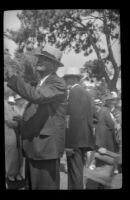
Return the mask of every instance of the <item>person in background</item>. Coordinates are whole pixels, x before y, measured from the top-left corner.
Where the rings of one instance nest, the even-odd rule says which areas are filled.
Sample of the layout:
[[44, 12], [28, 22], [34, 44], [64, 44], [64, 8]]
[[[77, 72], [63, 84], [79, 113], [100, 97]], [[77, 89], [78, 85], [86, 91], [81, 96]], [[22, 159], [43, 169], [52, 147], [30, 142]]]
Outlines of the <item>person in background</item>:
[[80, 80], [81, 76], [78, 72], [74, 72], [70, 67], [69, 72], [64, 75], [64, 78], [67, 84], [68, 88], [68, 99], [67, 120], [66, 141], [65, 143], [66, 145], [67, 164], [68, 168], [68, 189], [71, 190], [79, 189], [83, 189], [83, 168], [84, 168], [86, 152], [92, 150], [94, 147], [93, 123], [93, 105], [92, 100], [89, 94], [80, 84]]
[[17, 138], [17, 146], [19, 153], [19, 172], [21, 179], [22, 181], [23, 179], [23, 184], [24, 186], [25, 174], [25, 157], [23, 156], [22, 147], [23, 149], [22, 144], [22, 142], [20, 132], [20, 124], [22, 120], [23, 114], [25, 110], [26, 106], [28, 102], [23, 98], [17, 94], [15, 96], [15, 103], [16, 101], [15, 108], [16, 112], [17, 110], [17, 115], [13, 118], [18, 124], [17, 128], [15, 130]]
[[[94, 109], [93, 121], [94, 137], [96, 141], [96, 134], [95, 136], [96, 128], [96, 127], [98, 123], [98, 115], [101, 109], [103, 104], [101, 100], [100, 99], [96, 99], [95, 98], [94, 103], [95, 104]], [[88, 162], [87, 163], [87, 167], [89, 167], [91, 169], [95, 169], [96, 165], [95, 167], [95, 159], [94, 158], [95, 150], [93, 151], [89, 151], [87, 154], [88, 160], [87, 158]], [[95, 143], [96, 145], [96, 142]]]
[[99, 147], [103, 147], [110, 151], [115, 152], [117, 152], [117, 144], [115, 132], [116, 125], [115, 124], [115, 120], [112, 114], [113, 108], [114, 110], [115, 102], [117, 98], [111, 94], [104, 98], [105, 104], [105, 106], [104, 106], [99, 110], [98, 115], [98, 122], [96, 126], [95, 132], [96, 142], [96, 146]]
[[5, 161], [6, 177], [6, 181], [9, 188], [9, 183], [19, 180], [19, 155], [17, 147], [17, 141], [16, 136], [15, 129], [18, 125], [18, 123], [17, 122], [13, 120], [13, 117], [18, 114], [17, 113], [15, 109], [15, 103], [14, 96], [11, 96], [13, 92], [8, 86], [7, 88], [7, 82], [4, 82], [4, 111], [5, 129]]
[[[95, 133], [96, 126], [98, 122], [98, 114], [101, 109], [103, 104], [101, 100], [100, 99], [96, 99], [94, 100], [95, 106], [95, 110], [93, 122], [94, 124], [94, 133]], [[94, 135], [95, 135], [96, 134], [94, 134]]]
[[62, 52], [58, 50], [58, 49], [47, 44], [40, 52], [36, 54], [38, 59], [36, 68], [40, 76], [39, 83], [35, 86], [25, 82], [23, 79], [11, 74], [8, 79], [8, 86], [17, 93], [24, 98], [29, 102], [27, 106], [23, 115], [23, 122], [20, 129], [23, 141], [23, 148], [29, 163], [30, 176], [31, 180], [31, 185], [33, 190], [54, 190], [59, 189], [60, 185], [60, 159], [63, 154], [64, 150], [65, 136], [65, 126], [66, 104], [65, 105], [66, 97], [66, 87], [65, 83], [63, 79], [57, 76], [56, 72], [58, 68], [64, 66], [60, 61], [62, 56]]

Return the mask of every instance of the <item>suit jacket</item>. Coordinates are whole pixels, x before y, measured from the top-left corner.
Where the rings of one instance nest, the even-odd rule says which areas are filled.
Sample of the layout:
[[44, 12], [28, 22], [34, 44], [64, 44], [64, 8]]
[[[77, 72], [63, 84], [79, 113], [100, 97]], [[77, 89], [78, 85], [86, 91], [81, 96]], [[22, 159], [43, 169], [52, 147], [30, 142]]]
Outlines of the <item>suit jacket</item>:
[[68, 113], [70, 117], [69, 122], [69, 128], [66, 134], [66, 147], [69, 148], [73, 148], [86, 147], [91, 149], [92, 148], [93, 150], [94, 145], [93, 126], [93, 105], [92, 100], [88, 92], [83, 88], [79, 85], [77, 85], [70, 90], [68, 106]]
[[110, 111], [106, 108], [105, 107], [101, 108], [101, 109], [98, 114], [98, 122], [96, 126], [95, 134], [96, 138], [96, 145], [99, 147], [103, 147], [107, 149], [108, 150], [115, 152], [116, 150], [116, 145], [117, 147], [116, 143], [115, 132], [114, 123], [110, 115]]
[[[23, 147], [25, 152], [29, 158], [41, 160], [44, 159], [54, 159], [58, 158], [62, 156], [64, 150], [65, 136], [65, 126], [66, 104], [65, 102], [66, 98], [66, 87], [65, 83], [62, 78], [58, 77], [55, 73], [49, 76], [43, 84], [39, 87], [34, 87], [25, 82], [21, 79], [15, 76], [12, 77], [8, 83], [8, 86], [24, 98], [30, 102], [25, 110], [23, 117], [24, 122], [22, 127], [21, 125], [21, 131], [27, 133], [24, 134], [25, 138], [23, 141]], [[30, 136], [32, 131], [34, 133], [30, 141], [26, 137], [26, 135], [29, 131]]]

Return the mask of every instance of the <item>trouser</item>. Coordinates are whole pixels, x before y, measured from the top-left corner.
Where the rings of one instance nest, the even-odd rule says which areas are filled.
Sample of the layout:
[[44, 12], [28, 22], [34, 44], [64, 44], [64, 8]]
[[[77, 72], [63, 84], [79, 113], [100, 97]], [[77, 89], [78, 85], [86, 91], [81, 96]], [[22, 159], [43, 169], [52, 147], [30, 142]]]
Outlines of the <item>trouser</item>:
[[29, 166], [30, 174], [31, 184], [32, 190], [56, 190], [60, 189], [60, 163], [59, 159], [45, 160], [35, 160], [29, 159]]
[[84, 148], [77, 148], [79, 149], [75, 149], [75, 153], [71, 156], [67, 156], [67, 160], [68, 172], [68, 189], [71, 190], [79, 189], [83, 189], [83, 175], [84, 159]]

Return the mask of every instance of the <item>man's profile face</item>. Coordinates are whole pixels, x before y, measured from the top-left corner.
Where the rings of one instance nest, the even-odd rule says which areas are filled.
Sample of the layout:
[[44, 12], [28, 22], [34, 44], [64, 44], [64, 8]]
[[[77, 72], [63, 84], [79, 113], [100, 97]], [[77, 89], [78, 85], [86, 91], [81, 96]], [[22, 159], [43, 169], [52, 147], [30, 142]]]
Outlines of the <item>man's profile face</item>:
[[44, 58], [43, 56], [39, 56], [36, 66], [36, 68], [38, 71], [41, 67], [42, 71], [46, 71], [48, 66], [48, 59]]
[[39, 56], [36, 66], [36, 70], [40, 75], [42, 77], [49, 73], [50, 73], [52, 65], [52, 61], [51, 63], [50, 59], [47, 58], [42, 56]]

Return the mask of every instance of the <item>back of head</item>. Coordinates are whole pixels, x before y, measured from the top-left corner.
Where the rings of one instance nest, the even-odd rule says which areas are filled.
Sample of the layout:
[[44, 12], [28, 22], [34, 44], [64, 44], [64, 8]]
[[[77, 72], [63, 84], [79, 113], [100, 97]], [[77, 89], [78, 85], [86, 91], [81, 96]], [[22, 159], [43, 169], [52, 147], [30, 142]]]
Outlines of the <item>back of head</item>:
[[80, 82], [81, 76], [79, 68], [71, 67], [70, 67], [66, 69], [64, 76], [64, 80], [66, 81], [67, 85], [73, 85]]

